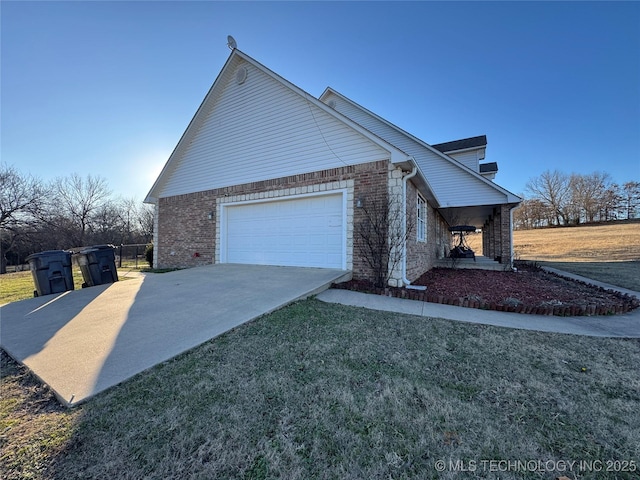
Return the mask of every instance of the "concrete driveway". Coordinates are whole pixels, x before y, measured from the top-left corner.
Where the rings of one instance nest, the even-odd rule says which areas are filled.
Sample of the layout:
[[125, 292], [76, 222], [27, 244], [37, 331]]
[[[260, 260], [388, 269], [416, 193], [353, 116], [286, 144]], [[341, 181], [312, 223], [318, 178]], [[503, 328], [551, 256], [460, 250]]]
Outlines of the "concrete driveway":
[[343, 277], [350, 278], [350, 272], [324, 269], [223, 264], [195, 268], [162, 274], [149, 274], [129, 280], [11, 303], [0, 308], [0, 346], [16, 360], [24, 364], [53, 389], [62, 403], [72, 406], [153, 366], [201, 344], [235, 327], [304, 297], [318, 293]]

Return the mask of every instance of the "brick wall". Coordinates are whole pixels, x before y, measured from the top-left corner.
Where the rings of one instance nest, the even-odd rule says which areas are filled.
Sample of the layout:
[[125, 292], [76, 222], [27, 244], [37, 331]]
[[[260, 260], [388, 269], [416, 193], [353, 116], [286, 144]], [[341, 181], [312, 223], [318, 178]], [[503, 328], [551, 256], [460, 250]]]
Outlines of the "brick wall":
[[408, 280], [414, 281], [433, 266], [435, 250], [434, 246], [435, 234], [435, 211], [427, 202], [426, 235], [425, 241], [417, 241], [417, 211], [418, 191], [411, 181], [407, 181], [407, 203], [408, 223], [412, 228], [407, 243], [407, 263], [406, 274]]
[[516, 206], [508, 203], [494, 208], [492, 214], [485, 222], [483, 226], [483, 255], [494, 260], [499, 260], [501, 264], [507, 265], [511, 265], [512, 259], [511, 215], [511, 209]]
[[215, 218], [209, 218], [210, 212], [215, 217], [216, 203], [216, 191], [207, 191], [164, 198], [159, 199], [157, 218], [157, 243], [154, 247], [154, 252], [157, 256], [157, 268], [182, 267], [188, 267], [213, 263], [215, 248]]
[[[386, 201], [388, 189], [389, 162], [385, 160], [365, 164], [350, 166], [302, 174], [164, 198], [159, 199], [157, 215], [156, 266], [160, 268], [171, 267], [186, 267], [214, 263], [216, 252], [216, 225], [219, 225], [219, 204], [231, 198], [240, 198], [244, 195], [247, 199], [268, 198], [283, 198], [303, 192], [305, 187], [308, 191], [328, 191], [342, 189], [345, 185], [345, 180], [349, 182], [347, 201], [355, 225], [363, 219], [361, 210], [353, 207], [358, 198], [364, 201]], [[371, 278], [370, 268], [357, 255], [353, 255], [354, 245], [358, 240], [353, 235], [353, 227], [347, 237], [347, 257], [352, 259], [348, 267], [352, 269], [354, 278]]]
[[363, 239], [358, 233], [361, 224], [364, 222], [367, 215], [366, 211], [371, 212], [372, 207], [377, 208], [388, 203], [389, 197], [388, 178], [393, 167], [388, 161], [381, 165], [379, 161], [375, 167], [364, 170], [355, 178], [354, 193], [354, 204], [360, 200], [363, 206], [362, 208], [355, 207], [353, 218], [353, 256], [354, 260], [352, 268], [354, 279], [360, 279], [375, 280], [375, 276], [374, 271], [362, 254], [363, 249], [362, 247]]
[[512, 262], [512, 251], [511, 218], [510, 212], [514, 205], [501, 205], [500, 210], [500, 243], [501, 251], [500, 249], [501, 263], [510, 266]]
[[439, 259], [446, 258], [449, 254], [452, 247], [453, 239], [451, 233], [448, 229], [449, 225], [440, 213], [430, 208], [433, 212], [433, 218], [435, 234], [433, 244], [434, 251], [433, 255], [433, 259]]

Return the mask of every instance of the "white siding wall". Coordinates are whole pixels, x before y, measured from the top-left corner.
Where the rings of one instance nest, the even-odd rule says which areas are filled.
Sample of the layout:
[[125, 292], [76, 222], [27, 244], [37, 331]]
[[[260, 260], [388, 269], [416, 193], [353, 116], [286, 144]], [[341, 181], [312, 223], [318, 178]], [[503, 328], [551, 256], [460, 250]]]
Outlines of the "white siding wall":
[[[192, 126], [190, 136], [185, 135], [180, 149], [176, 150], [157, 192], [157, 197], [164, 197], [338, 167], [388, 159], [390, 154], [267, 74], [238, 57], [219, 79], [219, 84], [200, 110], [202, 114]], [[247, 69], [246, 81], [241, 85], [236, 82], [235, 74], [240, 66]]]
[[479, 172], [479, 165], [478, 154], [476, 150], [470, 151], [450, 154], [451, 157], [467, 166], [469, 168], [476, 172]]
[[331, 93], [323, 98], [324, 102], [334, 101], [336, 110], [393, 145], [414, 157], [418, 165], [430, 184], [442, 207], [447, 207], [477, 205], [486, 205], [506, 202], [506, 195], [463, 168], [433, 152], [399, 131], [359, 108]]

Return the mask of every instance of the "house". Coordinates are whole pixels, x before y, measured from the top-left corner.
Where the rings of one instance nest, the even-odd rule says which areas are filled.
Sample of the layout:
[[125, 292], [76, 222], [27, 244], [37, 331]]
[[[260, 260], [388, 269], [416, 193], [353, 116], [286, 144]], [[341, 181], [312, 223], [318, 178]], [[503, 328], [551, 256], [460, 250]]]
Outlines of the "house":
[[374, 272], [361, 251], [361, 227], [366, 218], [367, 206], [389, 202], [402, 222], [390, 230], [390, 236], [404, 229], [409, 235], [394, 249], [402, 261], [389, 265], [388, 283], [393, 286], [407, 285], [448, 254], [452, 242], [448, 226], [463, 223], [483, 228], [483, 254], [508, 266], [512, 260], [511, 211], [522, 200], [492, 181], [498, 165], [483, 163], [487, 137], [475, 137], [437, 145], [427, 144], [328, 87], [319, 98], [315, 98], [235, 48], [228, 59], [152, 187], [145, 202], [155, 204], [154, 259], [155, 267], [178, 267], [217, 263], [241, 263], [332, 268], [352, 271], [354, 278], [371, 279]]

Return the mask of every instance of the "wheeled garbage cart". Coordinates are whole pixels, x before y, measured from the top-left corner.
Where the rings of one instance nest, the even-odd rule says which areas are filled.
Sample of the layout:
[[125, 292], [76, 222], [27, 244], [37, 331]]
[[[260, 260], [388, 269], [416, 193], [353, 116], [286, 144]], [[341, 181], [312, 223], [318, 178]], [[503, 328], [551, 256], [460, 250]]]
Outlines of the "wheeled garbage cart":
[[83, 288], [110, 283], [117, 282], [118, 278], [115, 261], [115, 247], [111, 245], [98, 245], [83, 249], [77, 255], [77, 260], [84, 279]]
[[62, 250], [51, 250], [30, 255], [25, 259], [29, 264], [34, 281], [36, 290], [34, 292], [34, 297], [45, 295], [60, 293], [74, 289], [74, 285], [72, 271], [71, 252]]

